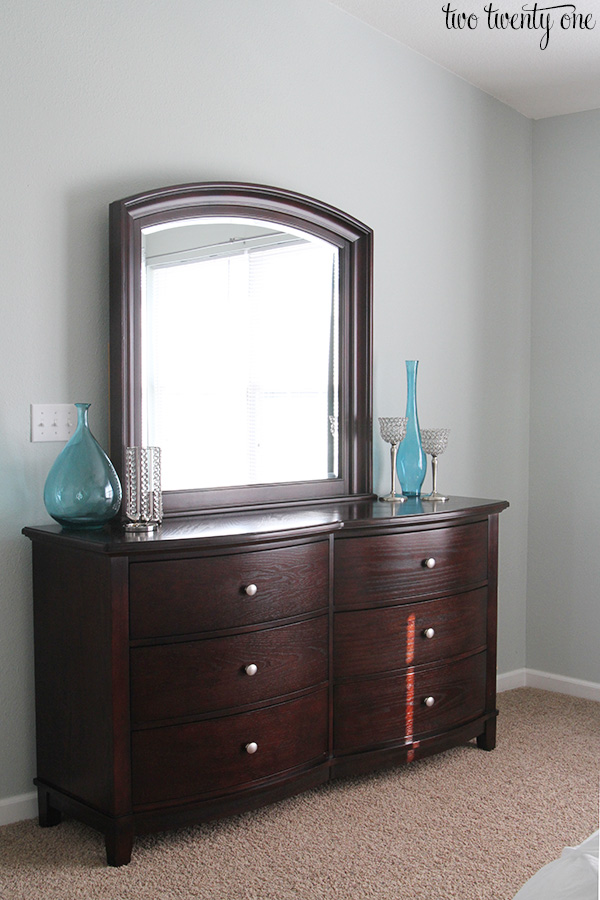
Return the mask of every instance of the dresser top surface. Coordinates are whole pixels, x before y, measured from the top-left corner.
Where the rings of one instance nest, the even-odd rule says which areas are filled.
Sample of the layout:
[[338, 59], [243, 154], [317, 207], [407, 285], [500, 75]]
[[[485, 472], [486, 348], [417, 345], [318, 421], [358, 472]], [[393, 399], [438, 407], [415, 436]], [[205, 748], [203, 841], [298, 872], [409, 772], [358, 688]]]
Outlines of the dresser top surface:
[[383, 502], [378, 500], [332, 503], [292, 508], [286, 507], [171, 518], [166, 519], [157, 531], [141, 535], [124, 532], [120, 525], [112, 524], [100, 529], [64, 528], [57, 524], [23, 528], [23, 534], [35, 541], [67, 543], [89, 551], [120, 555], [174, 549], [195, 544], [220, 546], [228, 543], [251, 544], [270, 539], [276, 540], [315, 537], [336, 532], [351, 534], [358, 530], [420, 528], [487, 516], [499, 512], [509, 506], [507, 501], [453, 497], [445, 502], [432, 502], [418, 498], [407, 498], [404, 503]]

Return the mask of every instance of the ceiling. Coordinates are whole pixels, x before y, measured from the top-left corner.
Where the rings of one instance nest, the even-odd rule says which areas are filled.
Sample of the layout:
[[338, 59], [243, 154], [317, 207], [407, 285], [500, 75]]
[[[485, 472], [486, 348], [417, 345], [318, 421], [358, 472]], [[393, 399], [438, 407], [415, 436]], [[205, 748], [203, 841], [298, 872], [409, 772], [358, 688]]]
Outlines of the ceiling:
[[[583, 0], [562, 4], [560, 0], [496, 0], [492, 3], [487, 0], [396, 0], [329, 0], [336, 6], [411, 48], [528, 117], [534, 119], [600, 108], [600, 0]], [[448, 28], [446, 22], [445, 6], [460, 13], [477, 15], [471, 22], [474, 28]], [[494, 11], [514, 16], [512, 28], [490, 27], [495, 24]], [[588, 29], [579, 27], [580, 17], [587, 18]], [[561, 19], [574, 14], [577, 18], [577, 27], [572, 27], [572, 18]], [[486, 8], [492, 9], [492, 17], [490, 21]]]

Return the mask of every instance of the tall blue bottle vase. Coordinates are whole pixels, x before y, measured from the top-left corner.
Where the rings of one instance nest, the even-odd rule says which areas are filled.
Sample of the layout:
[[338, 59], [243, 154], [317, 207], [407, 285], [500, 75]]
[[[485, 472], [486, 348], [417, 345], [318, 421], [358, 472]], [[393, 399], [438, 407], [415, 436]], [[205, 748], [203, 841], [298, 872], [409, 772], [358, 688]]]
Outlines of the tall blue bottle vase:
[[418, 417], [417, 400], [417, 380], [418, 360], [406, 360], [407, 391], [406, 416], [408, 420], [406, 434], [398, 449], [397, 460], [397, 474], [403, 494], [408, 497], [419, 497], [426, 472], [427, 464], [427, 457], [422, 447]]
[[51, 467], [44, 488], [44, 502], [48, 512], [59, 524], [68, 527], [99, 528], [116, 516], [120, 508], [122, 496], [121, 484], [112, 463], [89, 429], [88, 418], [89, 403], [75, 403], [78, 418], [76, 430]]

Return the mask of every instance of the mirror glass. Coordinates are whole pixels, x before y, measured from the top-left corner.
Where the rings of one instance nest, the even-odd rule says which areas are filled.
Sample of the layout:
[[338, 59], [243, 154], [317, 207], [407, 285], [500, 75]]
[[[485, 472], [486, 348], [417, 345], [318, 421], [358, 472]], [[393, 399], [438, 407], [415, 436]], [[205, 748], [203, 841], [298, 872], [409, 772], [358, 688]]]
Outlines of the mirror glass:
[[166, 516], [371, 497], [371, 326], [372, 231], [347, 214], [320, 201], [276, 187], [222, 182], [177, 185], [138, 194], [110, 204], [110, 262], [111, 284], [110, 331], [110, 455], [122, 480], [127, 446], [157, 446], [161, 448], [163, 503]]
[[143, 344], [142, 409], [143, 444], [162, 447], [162, 485], [166, 491], [337, 478], [339, 473], [337, 426], [339, 405], [339, 254], [336, 246], [320, 238], [268, 222], [223, 216], [146, 227], [142, 231], [142, 340]]

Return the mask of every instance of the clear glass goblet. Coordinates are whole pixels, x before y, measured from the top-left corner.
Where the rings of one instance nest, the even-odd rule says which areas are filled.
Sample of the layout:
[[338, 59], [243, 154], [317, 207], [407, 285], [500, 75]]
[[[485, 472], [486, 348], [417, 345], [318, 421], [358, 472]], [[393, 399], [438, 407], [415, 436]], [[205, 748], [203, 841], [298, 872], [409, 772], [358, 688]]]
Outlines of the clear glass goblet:
[[421, 431], [421, 441], [424, 452], [432, 456], [432, 493], [428, 495], [422, 496], [422, 500], [446, 502], [449, 498], [437, 492], [437, 468], [438, 456], [444, 452], [447, 446], [450, 428], [423, 428]]
[[396, 502], [404, 502], [406, 498], [402, 494], [398, 494], [396, 490], [396, 460], [398, 447], [406, 435], [406, 428], [408, 420], [406, 417], [379, 417], [379, 422], [380, 432], [382, 439], [391, 444], [391, 490], [389, 494], [379, 499], [383, 501]]

